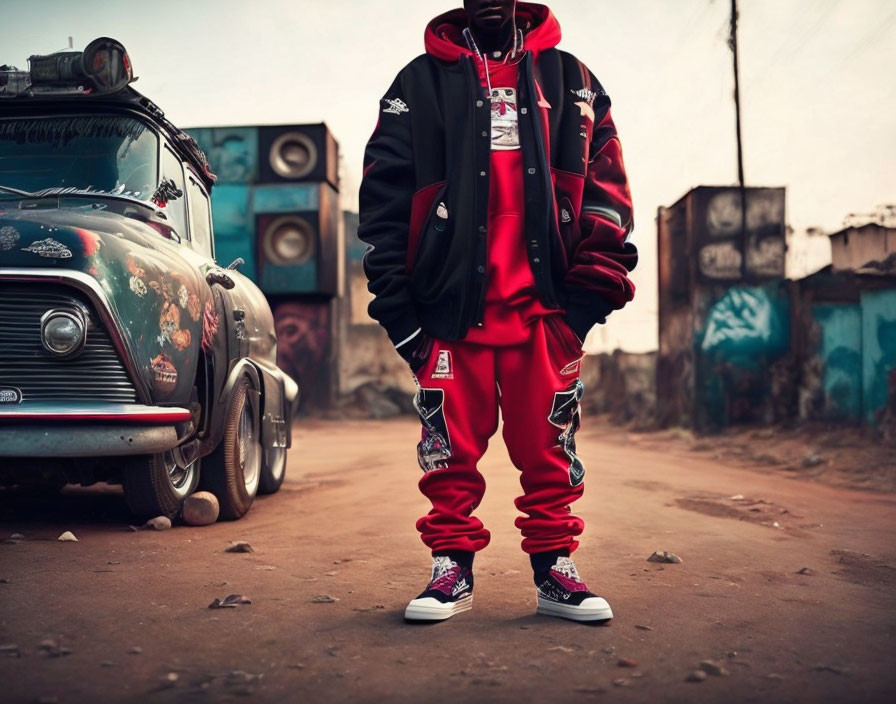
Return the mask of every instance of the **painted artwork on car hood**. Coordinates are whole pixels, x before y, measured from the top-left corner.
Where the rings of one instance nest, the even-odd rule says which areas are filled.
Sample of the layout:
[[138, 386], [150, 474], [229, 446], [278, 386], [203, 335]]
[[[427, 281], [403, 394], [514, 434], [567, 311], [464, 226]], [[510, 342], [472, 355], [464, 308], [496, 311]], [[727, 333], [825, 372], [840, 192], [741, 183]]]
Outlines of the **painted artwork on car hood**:
[[203, 336], [203, 324], [206, 308], [212, 306], [210, 290], [202, 276], [214, 263], [183, 245], [171, 242], [150, 224], [97, 208], [94, 204], [81, 201], [73, 207], [40, 207], [32, 209], [4, 208], [0, 202], [0, 269], [33, 269], [81, 272], [95, 279], [110, 305], [112, 318], [120, 322], [126, 348], [155, 402], [182, 403], [189, 399]]

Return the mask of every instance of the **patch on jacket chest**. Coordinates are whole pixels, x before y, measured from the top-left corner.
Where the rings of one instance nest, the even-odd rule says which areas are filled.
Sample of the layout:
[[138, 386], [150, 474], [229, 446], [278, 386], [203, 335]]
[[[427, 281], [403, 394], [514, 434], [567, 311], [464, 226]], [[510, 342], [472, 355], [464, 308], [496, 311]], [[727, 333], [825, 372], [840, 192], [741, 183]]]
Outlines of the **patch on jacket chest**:
[[519, 149], [518, 104], [516, 89], [507, 87], [492, 88], [491, 97], [491, 150], [510, 150]]
[[578, 90], [570, 89], [570, 93], [574, 96], [580, 99], [574, 103], [580, 109], [582, 117], [587, 117], [593, 123], [595, 119], [595, 115], [593, 107], [594, 101], [598, 96], [605, 93], [602, 91], [599, 93], [584, 87]]

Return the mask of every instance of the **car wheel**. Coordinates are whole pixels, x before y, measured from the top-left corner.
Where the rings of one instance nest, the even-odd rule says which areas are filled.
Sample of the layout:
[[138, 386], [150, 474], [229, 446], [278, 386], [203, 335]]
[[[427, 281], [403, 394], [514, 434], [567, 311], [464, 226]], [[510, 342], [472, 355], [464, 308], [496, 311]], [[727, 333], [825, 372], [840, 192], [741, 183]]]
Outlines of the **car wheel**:
[[286, 471], [287, 447], [278, 447], [264, 449], [264, 454], [259, 487], [259, 493], [264, 494], [271, 494], [277, 492], [280, 488], [284, 480]]
[[250, 382], [247, 377], [241, 377], [232, 391], [224, 421], [224, 432], [220, 444], [205, 460], [205, 470], [202, 475], [201, 486], [217, 496], [220, 506], [220, 519], [225, 520], [234, 520], [243, 516], [249, 509], [258, 491], [261, 476], [262, 450], [257, 430], [258, 426], [256, 411], [249, 396]]
[[175, 453], [169, 451], [146, 456], [127, 458], [122, 478], [126, 503], [130, 509], [138, 518], [145, 519], [161, 516], [174, 517], [178, 511], [184, 499], [195, 491], [199, 482], [200, 460], [196, 459], [185, 465], [180, 464]]

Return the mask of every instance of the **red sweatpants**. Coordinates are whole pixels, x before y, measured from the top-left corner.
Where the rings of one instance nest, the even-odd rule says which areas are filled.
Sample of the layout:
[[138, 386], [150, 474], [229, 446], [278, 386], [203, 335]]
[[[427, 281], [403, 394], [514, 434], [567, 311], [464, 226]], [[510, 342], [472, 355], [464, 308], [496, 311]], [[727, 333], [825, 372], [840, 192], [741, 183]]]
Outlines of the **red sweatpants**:
[[490, 534], [473, 514], [483, 497], [486, 482], [476, 467], [498, 425], [499, 406], [504, 421], [503, 436], [513, 463], [520, 470], [523, 493], [514, 503], [523, 514], [515, 521], [523, 536], [522, 549], [527, 553], [576, 548], [585, 522], [570, 513], [570, 504], [583, 494], [584, 467], [576, 456], [574, 434], [579, 424], [579, 401], [583, 392], [578, 370], [582, 351], [577, 337], [558, 314], [536, 319], [526, 342], [506, 347], [465, 342], [435, 342], [431, 357], [417, 375], [419, 389], [414, 401], [424, 426], [417, 457], [424, 474], [418, 486], [432, 504], [432, 510], [416, 523], [425, 544], [434, 552], [453, 550], [477, 551], [488, 545]]

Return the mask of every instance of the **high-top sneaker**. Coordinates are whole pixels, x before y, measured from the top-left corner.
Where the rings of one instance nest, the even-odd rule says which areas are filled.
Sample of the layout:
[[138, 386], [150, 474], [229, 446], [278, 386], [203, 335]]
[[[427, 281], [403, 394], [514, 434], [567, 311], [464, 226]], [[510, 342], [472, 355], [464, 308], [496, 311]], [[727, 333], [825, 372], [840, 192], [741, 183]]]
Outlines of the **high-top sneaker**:
[[405, 612], [405, 619], [416, 621], [430, 621], [443, 620], [470, 609], [472, 605], [473, 591], [473, 576], [471, 567], [459, 563], [447, 555], [433, 556], [432, 578], [424, 591], [409, 603]]
[[573, 560], [569, 556], [554, 553], [550, 554], [531, 555], [534, 572], [534, 580], [537, 587], [537, 613], [561, 617], [576, 621], [602, 621], [612, 619], [612, 611], [607, 601], [591, 592], [579, 576]]

